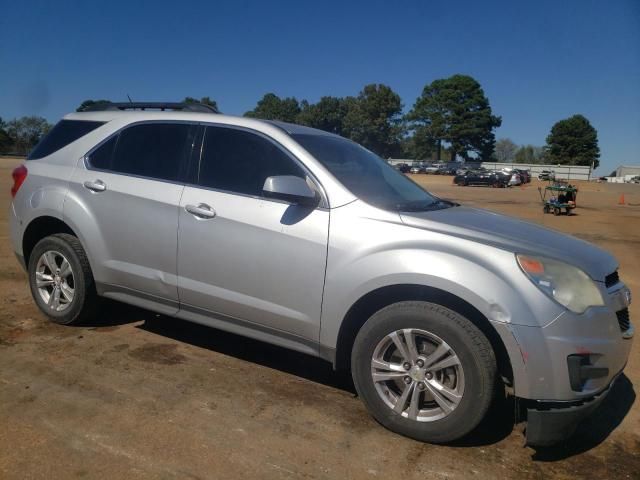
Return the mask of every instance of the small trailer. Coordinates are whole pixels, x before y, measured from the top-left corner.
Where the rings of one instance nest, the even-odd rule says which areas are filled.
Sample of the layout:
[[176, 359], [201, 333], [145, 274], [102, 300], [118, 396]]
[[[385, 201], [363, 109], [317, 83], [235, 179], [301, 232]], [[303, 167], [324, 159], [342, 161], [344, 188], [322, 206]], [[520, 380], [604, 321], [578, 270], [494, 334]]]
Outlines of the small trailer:
[[559, 181], [555, 181], [549, 183], [545, 188], [539, 187], [538, 188], [543, 205], [543, 213], [549, 213], [553, 212], [554, 215], [560, 215], [564, 209], [567, 215], [571, 215], [571, 210], [576, 209], [577, 188], [567, 183]]

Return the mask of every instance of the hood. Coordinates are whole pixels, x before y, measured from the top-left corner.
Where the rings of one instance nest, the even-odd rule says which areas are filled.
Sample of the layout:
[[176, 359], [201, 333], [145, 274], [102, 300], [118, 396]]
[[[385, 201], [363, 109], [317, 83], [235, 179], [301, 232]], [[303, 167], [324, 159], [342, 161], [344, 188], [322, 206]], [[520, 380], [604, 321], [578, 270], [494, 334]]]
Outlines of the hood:
[[453, 207], [434, 211], [401, 213], [402, 222], [407, 225], [474, 241], [516, 253], [544, 256], [571, 264], [583, 270], [594, 280], [603, 282], [605, 277], [616, 270], [618, 263], [612, 255], [596, 246], [574, 237], [524, 221], [500, 214], [480, 209], [465, 207]]

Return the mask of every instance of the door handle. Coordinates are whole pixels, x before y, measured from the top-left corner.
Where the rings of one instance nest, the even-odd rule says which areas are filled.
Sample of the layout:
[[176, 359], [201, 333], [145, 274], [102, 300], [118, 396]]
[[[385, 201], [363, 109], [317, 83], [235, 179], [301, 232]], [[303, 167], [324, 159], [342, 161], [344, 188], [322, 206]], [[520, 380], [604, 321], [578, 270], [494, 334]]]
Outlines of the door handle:
[[106, 184], [100, 180], [99, 179], [92, 182], [93, 181], [85, 181], [83, 185], [87, 189], [93, 192], [102, 192], [106, 190]]
[[202, 203], [196, 205], [198, 206], [189, 204], [185, 206], [185, 210], [195, 216], [201, 219], [210, 219], [215, 217], [216, 213], [209, 205]]

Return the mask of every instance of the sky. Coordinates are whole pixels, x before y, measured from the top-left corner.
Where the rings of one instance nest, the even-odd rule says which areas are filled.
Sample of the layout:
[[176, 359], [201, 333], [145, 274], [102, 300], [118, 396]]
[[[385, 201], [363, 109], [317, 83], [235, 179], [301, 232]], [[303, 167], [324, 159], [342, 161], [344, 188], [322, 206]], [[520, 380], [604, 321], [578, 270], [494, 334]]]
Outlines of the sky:
[[242, 115], [267, 92], [314, 101], [325, 95], [354, 96], [368, 83], [386, 83], [402, 97], [405, 111], [411, 108], [427, 83], [458, 73], [472, 75], [482, 86], [496, 115], [502, 116], [502, 125], [496, 132], [497, 138], [510, 138], [518, 144], [543, 145], [553, 123], [577, 113], [584, 114], [598, 131], [601, 150], [600, 174], [607, 174], [620, 164], [640, 164], [640, 0], [438, 1], [434, 0], [300, 1], [115, 1], [56, 1], [0, 0], [0, 117], [6, 120], [25, 115], [41, 115], [53, 123], [87, 99], [103, 98], [125, 102], [128, 94], [137, 101], [178, 101], [186, 96], [214, 98], [224, 113]]

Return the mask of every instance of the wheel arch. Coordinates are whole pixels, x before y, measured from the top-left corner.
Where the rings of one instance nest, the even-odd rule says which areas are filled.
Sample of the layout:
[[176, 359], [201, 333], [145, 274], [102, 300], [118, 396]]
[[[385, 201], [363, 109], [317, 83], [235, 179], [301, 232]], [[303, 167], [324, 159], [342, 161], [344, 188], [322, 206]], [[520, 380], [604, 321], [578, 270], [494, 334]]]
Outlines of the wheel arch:
[[500, 376], [509, 384], [513, 385], [513, 369], [507, 349], [500, 336], [489, 320], [475, 307], [463, 299], [446, 291], [430, 286], [411, 284], [398, 284], [378, 288], [365, 294], [352, 305], [343, 319], [339, 330], [334, 361], [334, 367], [339, 370], [350, 369], [351, 350], [358, 332], [363, 325], [374, 313], [388, 305], [402, 301], [424, 301], [439, 304], [469, 319], [488, 339], [493, 349], [496, 359]]
[[22, 237], [22, 246], [25, 265], [29, 265], [29, 258], [32, 251], [36, 244], [42, 239], [50, 235], [58, 233], [66, 233], [78, 237], [71, 227], [62, 220], [52, 216], [45, 215], [33, 218], [26, 228]]

